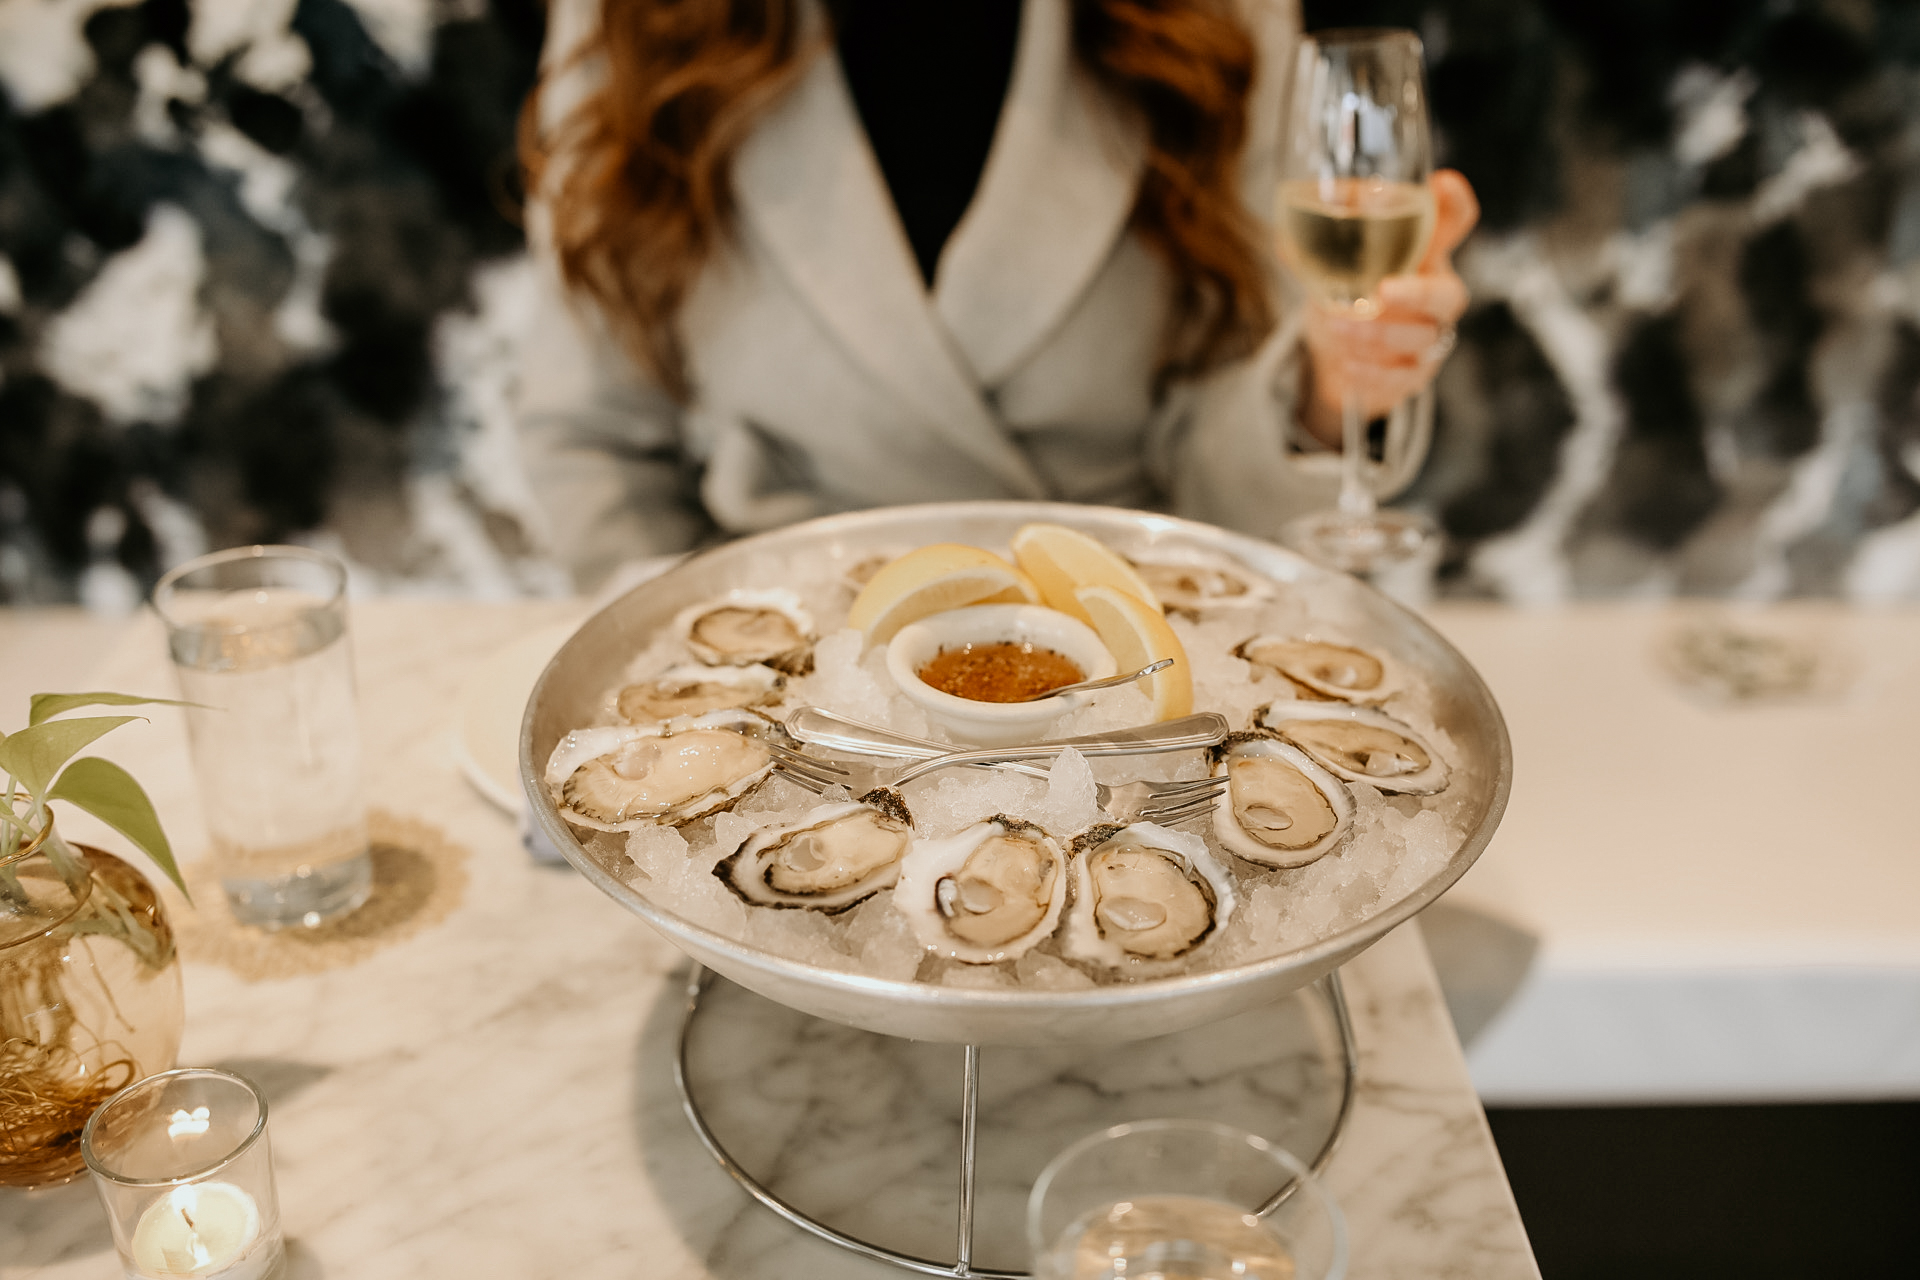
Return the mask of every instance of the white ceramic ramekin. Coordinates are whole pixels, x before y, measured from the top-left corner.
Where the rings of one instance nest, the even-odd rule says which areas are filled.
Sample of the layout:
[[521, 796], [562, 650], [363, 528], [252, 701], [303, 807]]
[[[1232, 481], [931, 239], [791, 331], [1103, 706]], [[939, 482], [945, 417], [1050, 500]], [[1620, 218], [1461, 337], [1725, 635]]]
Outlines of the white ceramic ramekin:
[[943, 650], [970, 644], [1027, 643], [1062, 654], [1081, 668], [1089, 680], [1116, 674], [1115, 662], [1094, 631], [1071, 616], [1039, 605], [979, 605], [934, 615], [902, 628], [887, 646], [887, 670], [903, 694], [959, 742], [985, 746], [1002, 746], [1041, 740], [1048, 726], [1067, 712], [1084, 704], [1091, 694], [1072, 694], [1025, 703], [992, 703], [962, 698], [928, 686], [916, 673]]

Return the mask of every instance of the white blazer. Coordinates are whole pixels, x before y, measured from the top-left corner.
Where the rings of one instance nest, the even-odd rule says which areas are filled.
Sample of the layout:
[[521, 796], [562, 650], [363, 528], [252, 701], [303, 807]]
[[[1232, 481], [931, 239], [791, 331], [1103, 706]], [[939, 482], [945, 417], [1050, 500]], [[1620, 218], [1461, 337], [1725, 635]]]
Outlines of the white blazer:
[[[830, 45], [761, 117], [733, 161], [737, 216], [732, 238], [701, 273], [681, 315], [695, 399], [677, 407], [641, 375], [584, 305], [563, 296], [534, 209], [534, 239], [547, 263], [543, 309], [519, 384], [523, 455], [555, 550], [589, 586], [627, 558], [684, 549], [711, 523], [743, 534], [830, 512], [887, 504], [962, 499], [1060, 499], [1163, 509], [1270, 537], [1287, 517], [1334, 499], [1333, 469], [1289, 447], [1299, 362], [1296, 326], [1286, 322], [1258, 354], [1153, 400], [1151, 384], [1169, 299], [1164, 267], [1126, 228], [1146, 151], [1142, 125], [1096, 88], [1071, 55], [1069, 0], [1027, 0], [1008, 94], [975, 198], [942, 251], [931, 291], [925, 287]], [[1263, 226], [1271, 223], [1277, 139], [1298, 18], [1291, 0], [1249, 0], [1261, 56], [1244, 167], [1246, 201]], [[547, 54], [551, 64], [597, 23], [598, 0], [555, 0]], [[557, 120], [591, 83], [591, 66], [549, 87], [544, 111]]]

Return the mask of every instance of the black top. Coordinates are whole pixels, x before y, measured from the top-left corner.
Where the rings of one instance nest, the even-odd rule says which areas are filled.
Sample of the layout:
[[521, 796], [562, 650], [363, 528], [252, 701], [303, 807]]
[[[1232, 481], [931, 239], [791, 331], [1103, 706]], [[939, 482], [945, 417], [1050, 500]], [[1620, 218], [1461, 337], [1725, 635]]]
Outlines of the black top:
[[837, 21], [837, 47], [851, 94], [925, 281], [931, 287], [938, 258], [978, 186], [1011, 77], [1023, 0], [841, 0], [830, 6]]

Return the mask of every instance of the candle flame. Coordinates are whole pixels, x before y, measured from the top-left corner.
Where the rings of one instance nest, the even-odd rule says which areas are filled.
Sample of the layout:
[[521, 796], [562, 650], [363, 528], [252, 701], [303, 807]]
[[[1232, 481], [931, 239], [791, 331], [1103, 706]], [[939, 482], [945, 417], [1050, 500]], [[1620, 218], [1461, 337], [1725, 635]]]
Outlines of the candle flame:
[[130, 1242], [134, 1268], [128, 1273], [148, 1277], [197, 1277], [226, 1272], [258, 1238], [261, 1225], [256, 1204], [241, 1188], [222, 1182], [173, 1186], [144, 1212]]
[[198, 1208], [198, 1188], [189, 1185], [176, 1188], [168, 1196], [170, 1205], [185, 1224], [189, 1232], [187, 1239], [174, 1248], [162, 1244], [161, 1253], [170, 1270], [185, 1274], [209, 1261], [208, 1250], [198, 1234], [192, 1213]]

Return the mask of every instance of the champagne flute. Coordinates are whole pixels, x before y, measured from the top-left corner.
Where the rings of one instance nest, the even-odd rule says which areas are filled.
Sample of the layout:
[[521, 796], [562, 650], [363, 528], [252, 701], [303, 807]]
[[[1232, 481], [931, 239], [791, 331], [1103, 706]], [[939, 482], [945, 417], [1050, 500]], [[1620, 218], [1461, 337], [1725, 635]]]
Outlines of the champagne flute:
[[[1432, 234], [1436, 212], [1430, 188], [1431, 158], [1420, 40], [1410, 31], [1359, 29], [1317, 33], [1300, 41], [1278, 211], [1281, 256], [1321, 306], [1355, 319], [1369, 320], [1380, 314], [1379, 285], [1384, 278], [1412, 271], [1421, 260]], [[1361, 574], [1411, 558], [1436, 535], [1431, 522], [1416, 513], [1379, 510], [1369, 475], [1371, 463], [1360, 395], [1368, 366], [1354, 358], [1343, 368], [1341, 485], [1337, 507], [1290, 521], [1282, 536], [1307, 554], [1338, 569]]]

